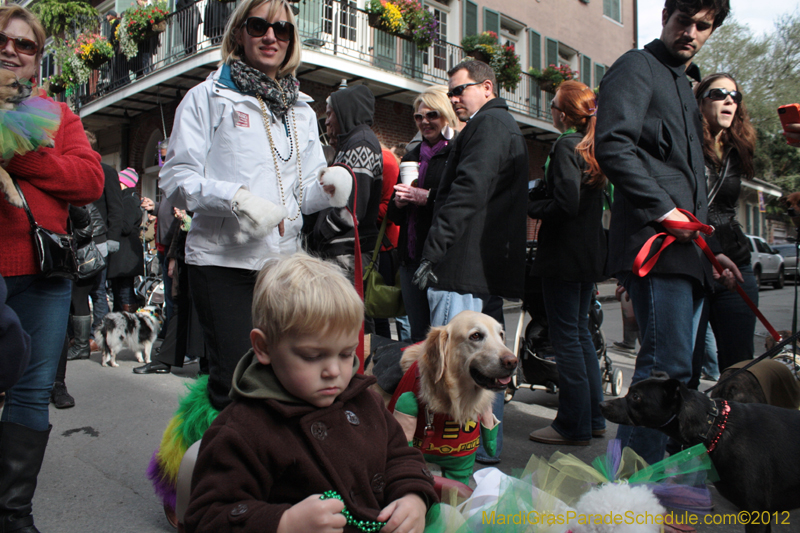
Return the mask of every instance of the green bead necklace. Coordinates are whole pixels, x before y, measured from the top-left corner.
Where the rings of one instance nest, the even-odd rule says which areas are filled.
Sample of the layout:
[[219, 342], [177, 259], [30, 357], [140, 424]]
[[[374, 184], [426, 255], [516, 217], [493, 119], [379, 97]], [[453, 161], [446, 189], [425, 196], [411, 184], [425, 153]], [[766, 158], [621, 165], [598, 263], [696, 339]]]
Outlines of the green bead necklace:
[[[347, 520], [347, 525], [355, 527], [365, 533], [377, 533], [385, 524], [385, 522], [381, 522], [365, 520], [356, 520], [348, 510], [346, 507], [342, 509], [341, 513]], [[321, 500], [330, 499], [336, 499], [343, 501], [342, 497], [337, 491], [330, 490], [323, 493], [320, 498]]]

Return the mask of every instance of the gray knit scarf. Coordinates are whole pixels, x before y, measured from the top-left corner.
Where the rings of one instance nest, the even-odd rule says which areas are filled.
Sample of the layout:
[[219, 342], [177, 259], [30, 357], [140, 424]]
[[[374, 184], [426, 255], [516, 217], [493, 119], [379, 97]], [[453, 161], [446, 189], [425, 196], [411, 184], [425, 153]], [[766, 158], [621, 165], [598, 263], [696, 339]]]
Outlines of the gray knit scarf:
[[264, 73], [251, 67], [240, 60], [235, 60], [230, 63], [231, 77], [234, 83], [241, 92], [253, 96], [260, 96], [275, 117], [282, 119], [291, 107], [297, 102], [299, 91], [299, 81], [291, 74], [277, 80], [272, 79]]

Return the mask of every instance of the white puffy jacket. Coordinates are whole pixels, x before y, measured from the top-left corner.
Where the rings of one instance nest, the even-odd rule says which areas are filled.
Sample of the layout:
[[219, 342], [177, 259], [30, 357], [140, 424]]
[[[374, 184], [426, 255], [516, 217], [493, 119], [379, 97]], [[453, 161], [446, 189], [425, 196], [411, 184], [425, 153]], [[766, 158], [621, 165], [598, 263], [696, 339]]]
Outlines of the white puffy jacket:
[[[216, 266], [257, 270], [265, 258], [275, 253], [291, 253], [299, 249], [299, 236], [302, 225], [302, 215], [292, 221], [284, 218], [285, 232], [281, 238], [277, 226], [266, 238], [238, 243], [239, 223], [232, 211], [232, 198], [241, 187], [277, 205], [284, 203], [291, 219], [296, 215], [300, 190], [297, 168], [297, 147], [292, 147], [292, 156], [288, 162], [278, 159], [284, 196], [282, 201], [273, 157], [258, 101], [220, 83], [220, 75], [225, 67], [220, 67], [203, 82], [190, 90], [178, 106], [165, 163], [160, 172], [160, 186], [174, 206], [195, 212], [186, 243], [186, 262], [193, 265]], [[302, 93], [293, 109], [296, 123], [292, 123], [291, 112], [287, 114], [287, 122], [291, 132], [288, 137], [283, 122], [275, 120], [268, 109], [273, 140], [280, 156], [286, 157], [294, 143], [294, 125], [300, 146], [303, 196], [302, 213], [309, 214], [330, 206], [329, 199], [317, 180], [326, 163], [318, 136], [317, 116], [309, 105], [310, 97]]]

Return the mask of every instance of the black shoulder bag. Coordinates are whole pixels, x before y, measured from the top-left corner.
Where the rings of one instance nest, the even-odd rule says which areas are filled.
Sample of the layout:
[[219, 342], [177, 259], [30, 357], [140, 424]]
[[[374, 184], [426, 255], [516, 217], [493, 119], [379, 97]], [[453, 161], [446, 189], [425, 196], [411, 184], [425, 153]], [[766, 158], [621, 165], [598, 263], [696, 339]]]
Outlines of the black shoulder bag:
[[45, 277], [65, 278], [75, 280], [77, 276], [78, 267], [76, 257], [76, 245], [74, 237], [70, 234], [61, 234], [53, 232], [37, 224], [32, 214], [25, 197], [16, 179], [13, 179], [14, 185], [21, 198], [31, 226], [31, 235], [33, 236], [34, 246], [37, 256], [37, 264]]

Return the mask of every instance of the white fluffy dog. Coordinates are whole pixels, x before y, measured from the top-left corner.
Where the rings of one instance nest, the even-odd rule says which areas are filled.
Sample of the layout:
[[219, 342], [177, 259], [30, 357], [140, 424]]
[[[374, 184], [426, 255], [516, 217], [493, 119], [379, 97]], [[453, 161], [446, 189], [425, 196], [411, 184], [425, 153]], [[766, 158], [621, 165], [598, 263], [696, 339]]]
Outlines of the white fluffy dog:
[[150, 353], [160, 328], [160, 309], [153, 306], [146, 306], [135, 313], [125, 312], [116, 312], [110, 313], [105, 316], [101, 325], [95, 332], [95, 340], [102, 351], [101, 366], [108, 366], [117, 367], [116, 358], [120, 351], [127, 348], [134, 352], [139, 363], [150, 363]]

